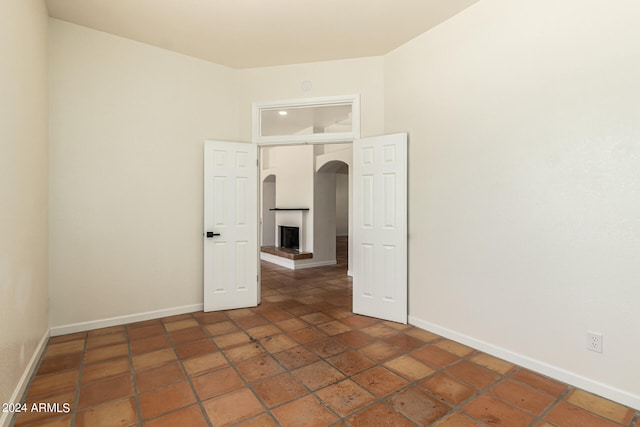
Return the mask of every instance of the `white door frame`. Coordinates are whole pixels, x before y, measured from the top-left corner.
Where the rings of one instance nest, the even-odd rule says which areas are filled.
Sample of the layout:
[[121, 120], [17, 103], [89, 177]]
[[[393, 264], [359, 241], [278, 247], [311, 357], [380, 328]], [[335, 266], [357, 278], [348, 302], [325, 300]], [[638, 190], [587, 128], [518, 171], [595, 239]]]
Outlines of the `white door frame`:
[[[348, 95], [335, 97], [313, 98], [268, 102], [253, 102], [253, 131], [252, 140], [258, 147], [265, 146], [277, 146], [313, 144], [348, 143], [353, 144], [354, 140], [361, 138], [360, 131], [360, 95]], [[347, 103], [351, 104], [353, 111], [353, 123], [352, 131], [348, 134], [337, 135], [325, 134], [274, 136], [262, 136], [260, 128], [261, 124], [261, 111], [279, 108], [287, 108], [334, 105], [343, 105]], [[404, 297], [408, 302], [407, 253], [408, 248], [405, 247], [404, 256], [405, 262], [405, 275], [404, 279], [405, 287]], [[258, 235], [262, 236], [262, 207], [260, 203], [257, 208], [258, 222]], [[258, 174], [257, 196], [260, 201], [262, 196], [262, 184], [259, 167]], [[352, 198], [350, 196], [350, 224], [353, 224], [354, 207]], [[392, 320], [407, 323], [407, 308], [403, 317], [395, 316]], [[353, 226], [349, 229], [349, 243], [351, 247], [354, 234]], [[350, 183], [353, 188], [352, 182], [355, 177], [354, 168], [350, 168]], [[257, 150], [258, 165], [262, 165], [261, 150]], [[259, 252], [257, 256], [258, 272], [260, 272], [260, 257]], [[405, 196], [404, 202], [408, 211], [408, 202]], [[261, 289], [261, 282], [258, 280], [258, 293]], [[407, 222], [403, 231], [408, 232]], [[405, 175], [405, 191], [407, 184]], [[353, 262], [350, 256], [349, 263]], [[405, 237], [405, 246], [407, 241]]]

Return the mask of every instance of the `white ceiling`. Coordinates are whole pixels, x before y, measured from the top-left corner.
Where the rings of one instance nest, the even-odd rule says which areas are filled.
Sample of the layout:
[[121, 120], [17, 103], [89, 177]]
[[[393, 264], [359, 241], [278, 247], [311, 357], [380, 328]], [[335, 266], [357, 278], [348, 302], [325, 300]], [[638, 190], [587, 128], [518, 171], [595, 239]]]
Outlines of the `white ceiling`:
[[449, 18], [479, 0], [45, 0], [51, 17], [56, 18], [235, 68], [245, 68], [383, 55]]

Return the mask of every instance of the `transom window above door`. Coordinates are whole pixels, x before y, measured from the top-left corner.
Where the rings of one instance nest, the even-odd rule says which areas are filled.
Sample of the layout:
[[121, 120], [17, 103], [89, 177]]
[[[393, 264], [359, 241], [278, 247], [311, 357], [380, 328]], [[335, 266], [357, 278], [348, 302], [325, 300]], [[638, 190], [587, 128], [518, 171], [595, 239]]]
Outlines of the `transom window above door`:
[[323, 143], [351, 141], [360, 137], [360, 108], [359, 95], [342, 96], [257, 103], [253, 103], [253, 142], [263, 145], [276, 144]]

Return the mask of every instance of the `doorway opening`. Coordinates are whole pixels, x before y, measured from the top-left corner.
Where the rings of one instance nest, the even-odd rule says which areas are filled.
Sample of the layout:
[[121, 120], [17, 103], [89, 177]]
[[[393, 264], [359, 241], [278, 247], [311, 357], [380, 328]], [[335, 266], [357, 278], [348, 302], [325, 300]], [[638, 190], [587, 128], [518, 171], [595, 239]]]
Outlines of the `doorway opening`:
[[[260, 300], [260, 278], [254, 256], [258, 251], [261, 232], [258, 219], [262, 209], [258, 204], [262, 180], [276, 169], [276, 225], [279, 212], [296, 212], [287, 221], [297, 220], [299, 226], [299, 246], [322, 254], [318, 229], [321, 219], [332, 217], [320, 213], [327, 205], [316, 202], [316, 187], [328, 181], [321, 176], [331, 176], [326, 171], [343, 153], [352, 156], [350, 169], [353, 198], [349, 203], [353, 208], [348, 246], [353, 246], [353, 257], [347, 255], [347, 262], [353, 265], [352, 300], [354, 313], [407, 323], [407, 236], [406, 193], [407, 133], [389, 135], [356, 139], [342, 149], [335, 144], [321, 146], [308, 144], [286, 145], [287, 149], [299, 149], [306, 157], [290, 162], [281, 162], [283, 156], [268, 156], [262, 170], [252, 165], [261, 165], [256, 145], [218, 141], [205, 141], [205, 193], [204, 197], [205, 237], [204, 259], [205, 310], [209, 311], [256, 306]], [[333, 258], [323, 260], [313, 252], [312, 259], [302, 263], [304, 267], [335, 266], [337, 261], [335, 252], [328, 251]], [[280, 183], [289, 183], [298, 189], [298, 198], [281, 198]], [[325, 272], [317, 269], [313, 275], [315, 286], [329, 284]], [[282, 164], [301, 166], [304, 170], [291, 175], [279, 170]], [[295, 277], [301, 277], [305, 271], [298, 272], [295, 264], [292, 270]], [[333, 220], [336, 216], [336, 199], [333, 198]], [[306, 289], [315, 292], [313, 286]]]
[[[349, 248], [351, 183], [349, 172], [352, 159], [352, 143], [332, 144], [266, 146], [260, 147], [261, 165], [260, 172], [262, 185], [261, 206], [261, 260], [294, 270], [340, 265], [345, 265], [348, 274]], [[291, 245], [291, 232], [295, 233], [295, 244]]]

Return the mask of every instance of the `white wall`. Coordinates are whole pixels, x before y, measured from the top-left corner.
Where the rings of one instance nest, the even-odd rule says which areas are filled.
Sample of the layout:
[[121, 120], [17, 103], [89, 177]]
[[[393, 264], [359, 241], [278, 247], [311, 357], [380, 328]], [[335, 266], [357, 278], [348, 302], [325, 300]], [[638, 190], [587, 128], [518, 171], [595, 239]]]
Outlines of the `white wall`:
[[[0, 5], [0, 225], [0, 402], [18, 402], [29, 378], [30, 370], [35, 364], [48, 333], [48, 137], [47, 66], [48, 56], [47, 29], [47, 11], [41, 0], [3, 0]], [[10, 414], [0, 413], [0, 425], [7, 425]]]
[[349, 230], [349, 175], [344, 173], [336, 173], [336, 236], [348, 236]]
[[[323, 217], [323, 222], [317, 221], [316, 233], [322, 240], [321, 246], [325, 248], [326, 259], [336, 260], [336, 242], [337, 228], [339, 227], [345, 230], [344, 235], [348, 235], [352, 222], [351, 211], [352, 175], [339, 173], [349, 170], [352, 166], [353, 152], [351, 144], [326, 144], [321, 149], [317, 150], [318, 154], [315, 159], [316, 177], [316, 193], [321, 191], [325, 194], [320, 195], [316, 194], [317, 214]], [[351, 238], [348, 243], [348, 274], [351, 275], [351, 266], [353, 243]], [[330, 196], [331, 200], [323, 200]], [[318, 196], [324, 198], [319, 200]]]
[[[640, 241], [640, 160], [638, 122], [640, 43], [636, 28], [640, 7], [634, 0], [552, 2], [548, 0], [513, 2], [484, 0], [384, 57], [357, 59], [236, 71], [62, 22], [51, 20], [51, 324], [55, 326], [202, 302], [202, 139], [251, 139], [251, 102], [361, 93], [363, 136], [404, 131], [410, 132], [410, 210], [410, 313], [414, 323], [451, 335], [639, 408], [640, 372], [634, 368], [640, 344], [636, 337]], [[22, 152], [35, 155], [26, 170], [36, 170], [40, 151], [17, 144], [9, 147], [11, 164], [26, 164]], [[589, 353], [584, 349], [586, 329], [604, 333], [604, 354]], [[42, 214], [13, 230], [41, 243]], [[41, 128], [16, 126], [29, 142], [42, 143]], [[24, 111], [37, 111], [43, 93], [27, 92]], [[41, 195], [41, 179], [25, 186], [28, 194]], [[11, 37], [2, 37], [11, 53], [24, 51]], [[30, 75], [14, 70], [10, 77], [31, 82]], [[300, 83], [311, 80], [313, 90], [303, 92]], [[15, 111], [14, 97], [0, 104]], [[11, 247], [11, 254], [21, 254], [24, 246]], [[26, 67], [36, 75], [47, 67]], [[15, 217], [28, 218], [16, 207]]]
[[192, 307], [203, 302], [202, 255], [203, 191], [203, 139], [238, 139], [236, 71], [221, 66], [53, 19], [50, 23], [51, 57], [51, 327], [55, 327], [183, 306]]
[[268, 179], [262, 179], [262, 192], [260, 193], [262, 210], [262, 215], [261, 220], [262, 224], [261, 231], [261, 246], [275, 246], [276, 227], [275, 222], [275, 211], [271, 211], [276, 207], [276, 179], [274, 175], [270, 175]]
[[[638, 316], [640, 264], [640, 88], [640, 38], [638, 32], [640, 5], [637, 1], [545, 0], [512, 2], [484, 0], [385, 57], [385, 132], [409, 131], [410, 235], [410, 315], [416, 324], [444, 333], [635, 407], [640, 407]], [[598, 354], [585, 350], [586, 330], [604, 333], [604, 353]]]
[[[207, 139], [251, 140], [251, 105], [252, 101], [362, 93], [363, 134], [381, 134], [383, 127], [383, 61], [379, 57], [238, 71], [57, 20], [50, 19], [51, 55], [51, 324], [54, 333], [97, 325], [82, 323], [179, 307], [192, 307], [202, 302], [202, 140]], [[313, 80], [313, 89], [307, 93], [301, 90], [300, 81]], [[306, 241], [312, 246], [313, 236], [310, 226]], [[312, 224], [313, 215], [311, 211], [306, 218]], [[308, 202], [296, 199], [293, 204]]]
[[[336, 241], [335, 237], [336, 221], [336, 172], [316, 172], [314, 175], [314, 185], [313, 189], [314, 203], [314, 262], [336, 262]], [[320, 146], [316, 146], [316, 155], [321, 155], [324, 151], [324, 147]], [[314, 157], [314, 172], [318, 166], [318, 157]]]
[[[248, 69], [238, 71], [240, 136], [242, 140], [251, 141], [252, 103], [291, 99], [310, 98], [339, 95], [361, 94], [361, 136], [377, 135], [382, 133], [384, 128], [384, 94], [383, 57], [368, 57], [355, 59]], [[312, 81], [312, 90], [304, 91], [300, 84], [305, 81]]]
[[314, 252], [314, 239], [313, 226], [314, 222], [313, 163], [313, 145], [291, 146], [270, 147], [268, 151], [269, 165], [270, 169], [262, 172], [263, 178], [272, 173], [276, 174], [275, 207], [280, 208], [309, 208], [309, 211], [280, 211], [275, 213], [275, 226], [274, 233], [279, 233], [279, 225], [297, 226], [301, 227], [300, 234], [301, 251]]

